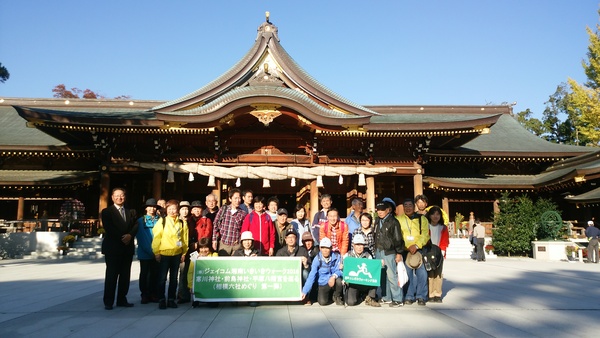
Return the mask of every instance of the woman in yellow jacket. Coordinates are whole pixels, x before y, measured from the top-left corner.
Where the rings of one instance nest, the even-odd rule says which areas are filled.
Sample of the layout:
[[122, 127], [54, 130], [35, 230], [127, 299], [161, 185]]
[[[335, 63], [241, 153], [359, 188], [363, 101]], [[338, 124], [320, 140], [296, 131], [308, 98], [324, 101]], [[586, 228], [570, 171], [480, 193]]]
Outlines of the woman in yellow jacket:
[[[159, 293], [160, 297], [159, 304], [159, 309], [166, 309], [167, 307], [178, 308], [175, 300], [178, 282], [178, 272], [180, 263], [184, 261], [188, 246], [188, 231], [187, 222], [178, 218], [179, 208], [179, 202], [176, 200], [169, 200], [166, 205], [167, 215], [156, 223], [153, 229], [153, 234], [152, 249], [156, 259], [159, 263]], [[169, 276], [168, 301], [165, 296], [167, 273]]]

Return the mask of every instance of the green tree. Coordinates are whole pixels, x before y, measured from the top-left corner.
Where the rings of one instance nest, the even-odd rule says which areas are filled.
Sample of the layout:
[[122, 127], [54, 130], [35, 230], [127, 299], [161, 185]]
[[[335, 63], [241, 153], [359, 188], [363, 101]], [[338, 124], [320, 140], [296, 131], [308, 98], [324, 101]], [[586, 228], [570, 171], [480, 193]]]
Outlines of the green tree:
[[543, 123], [539, 119], [532, 117], [533, 113], [528, 107], [526, 110], [521, 112], [517, 113], [516, 118], [519, 123], [528, 130], [537, 136], [543, 136], [547, 131]]
[[[74, 87], [68, 90], [64, 84], [59, 84], [52, 89], [53, 97], [58, 98], [66, 98], [68, 99], [73, 98], [94, 99], [102, 99], [107, 98], [97, 92], [88, 89], [82, 90]], [[132, 97], [128, 95], [122, 95], [115, 97], [115, 99], [122, 100], [127, 100]]]
[[493, 243], [495, 251], [502, 255], [531, 255], [532, 251], [532, 246], [531, 242], [536, 239], [541, 230], [540, 227], [540, 220], [543, 213], [550, 210], [557, 211], [557, 207], [552, 201], [541, 198], [534, 203], [530, 198], [524, 195], [513, 198], [507, 192], [501, 196], [499, 206], [501, 212], [494, 214], [494, 220]]
[[10, 74], [6, 68], [7, 67], [2, 66], [1, 62], [0, 65], [0, 83], [4, 83], [5, 81], [9, 79], [10, 75]]
[[600, 26], [596, 24], [596, 32], [593, 32], [588, 26], [586, 29], [589, 39], [588, 51], [587, 54], [588, 60], [583, 60], [582, 63], [587, 79], [586, 84], [580, 84], [569, 77], [568, 82], [571, 91], [568, 102], [568, 110], [570, 116], [579, 116], [579, 119], [575, 125], [578, 133], [585, 141], [585, 145], [600, 146], [600, 38], [599, 34]]

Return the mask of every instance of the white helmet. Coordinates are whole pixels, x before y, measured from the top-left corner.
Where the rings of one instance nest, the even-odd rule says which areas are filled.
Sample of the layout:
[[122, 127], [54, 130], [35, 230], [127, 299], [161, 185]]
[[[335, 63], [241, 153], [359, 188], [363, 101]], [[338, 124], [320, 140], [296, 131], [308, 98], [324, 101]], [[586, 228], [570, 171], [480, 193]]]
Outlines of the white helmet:
[[361, 234], [357, 234], [353, 236], [353, 244], [365, 244], [365, 239], [363, 235]]
[[321, 239], [319, 243], [320, 247], [324, 247], [331, 248], [332, 244], [330, 239], [325, 237], [326, 238]]
[[244, 231], [241, 235], [241, 241], [246, 240], [254, 240], [253, 237], [252, 232], [250, 231]]

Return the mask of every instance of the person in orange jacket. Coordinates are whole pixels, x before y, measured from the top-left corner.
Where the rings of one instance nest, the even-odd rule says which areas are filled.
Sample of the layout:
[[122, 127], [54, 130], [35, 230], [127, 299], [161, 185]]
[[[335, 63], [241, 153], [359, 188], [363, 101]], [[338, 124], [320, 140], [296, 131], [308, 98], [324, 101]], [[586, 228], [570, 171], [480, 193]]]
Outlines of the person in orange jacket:
[[339, 252], [343, 257], [348, 251], [349, 239], [348, 228], [347, 224], [340, 220], [338, 210], [335, 208], [330, 208], [327, 213], [327, 221], [321, 226], [320, 230], [320, 234], [319, 238], [328, 238], [332, 241], [332, 246], [331, 248], [332, 252]]

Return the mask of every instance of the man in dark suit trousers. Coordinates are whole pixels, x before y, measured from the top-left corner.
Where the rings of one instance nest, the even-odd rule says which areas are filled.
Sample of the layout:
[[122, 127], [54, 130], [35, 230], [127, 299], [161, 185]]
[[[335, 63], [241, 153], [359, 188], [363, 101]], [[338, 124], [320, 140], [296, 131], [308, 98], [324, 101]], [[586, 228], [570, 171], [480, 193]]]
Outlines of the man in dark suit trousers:
[[131, 268], [134, 251], [134, 238], [138, 229], [135, 210], [126, 209], [124, 206], [125, 200], [125, 190], [122, 188], [113, 188], [111, 197], [114, 204], [102, 210], [101, 215], [102, 224], [106, 232], [102, 245], [102, 252], [105, 256], [106, 270], [105, 276], [104, 295], [103, 299], [106, 310], [112, 310], [115, 297], [115, 293], [118, 283], [118, 291], [116, 301], [116, 305], [122, 307], [133, 307], [133, 304], [128, 302], [126, 297], [129, 289]]

